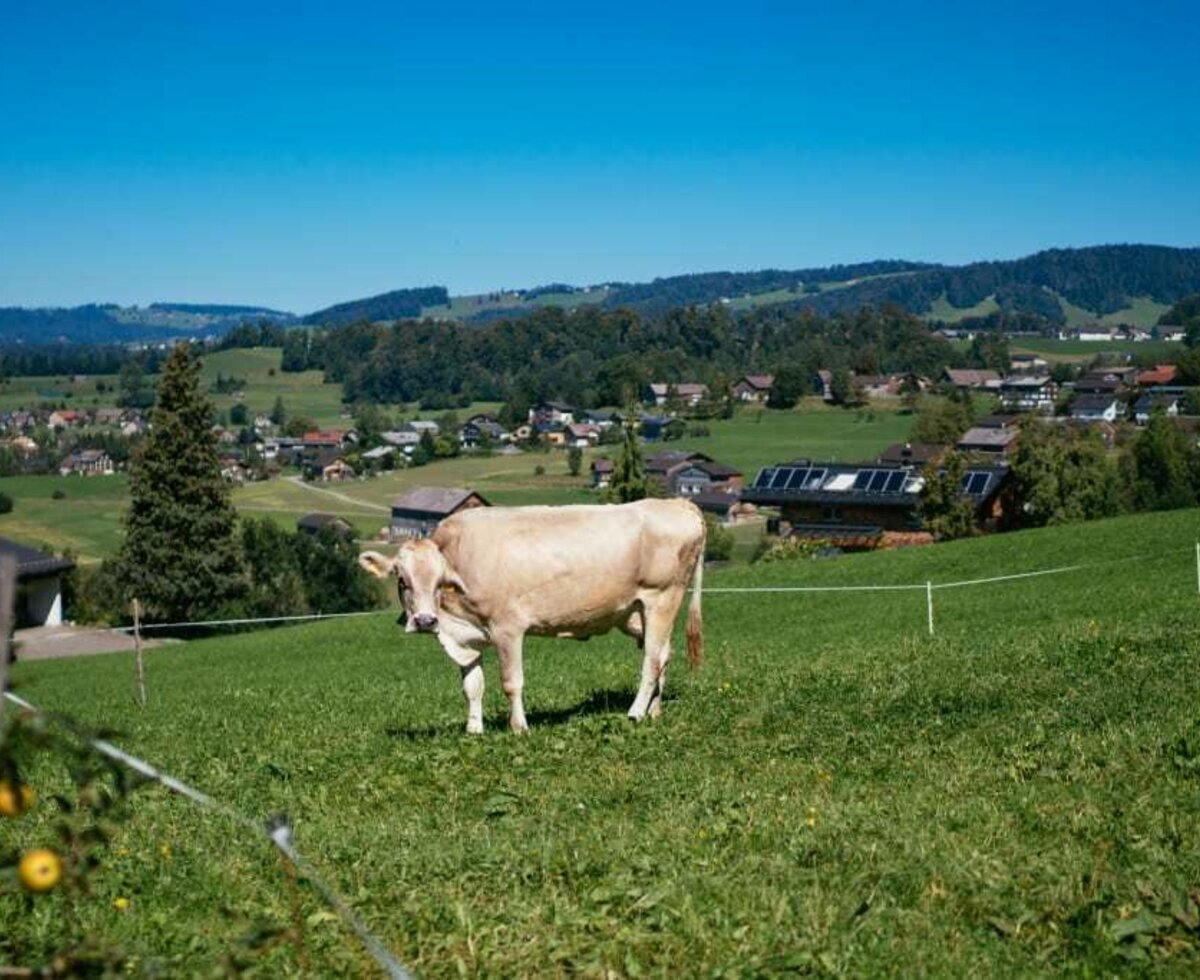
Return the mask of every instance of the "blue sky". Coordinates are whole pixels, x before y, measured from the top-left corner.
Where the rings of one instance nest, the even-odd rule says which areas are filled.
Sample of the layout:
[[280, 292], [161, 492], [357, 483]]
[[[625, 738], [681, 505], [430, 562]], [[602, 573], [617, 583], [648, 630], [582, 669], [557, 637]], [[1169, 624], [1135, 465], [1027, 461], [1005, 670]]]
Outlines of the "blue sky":
[[556, 281], [640, 280], [690, 271], [808, 266], [889, 257], [955, 262], [1022, 255], [1046, 247], [1118, 242], [1200, 244], [1200, 80], [1194, 46], [1200, 15], [1196, 4], [742, 3], [224, 3], [141, 2], [26, 4], [0, 2], [0, 305], [173, 301], [259, 303], [298, 311], [403, 286], [441, 284], [462, 293]]

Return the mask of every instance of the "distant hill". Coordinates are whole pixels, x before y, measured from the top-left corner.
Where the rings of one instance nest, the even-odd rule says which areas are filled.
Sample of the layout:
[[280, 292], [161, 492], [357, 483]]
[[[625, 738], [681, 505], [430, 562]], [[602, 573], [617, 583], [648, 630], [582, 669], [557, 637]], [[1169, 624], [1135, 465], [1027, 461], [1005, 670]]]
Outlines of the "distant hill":
[[263, 307], [210, 304], [156, 303], [146, 307], [123, 307], [112, 304], [91, 304], [69, 308], [0, 308], [0, 343], [50, 343], [58, 341], [81, 343], [125, 343], [163, 341], [174, 337], [206, 337], [219, 336], [243, 321], [266, 319], [285, 324], [295, 321], [292, 314]]
[[807, 269], [699, 273], [660, 278], [644, 283], [609, 282], [585, 287], [561, 283], [475, 295], [451, 296], [443, 286], [400, 289], [327, 307], [297, 319], [291, 314], [263, 307], [226, 304], [156, 303], [144, 308], [94, 304], [67, 309], [0, 308], [0, 342], [122, 342], [160, 340], [176, 336], [216, 337], [244, 320], [269, 319], [279, 323], [338, 326], [363, 320], [378, 322], [427, 317], [477, 324], [523, 315], [541, 307], [628, 307], [650, 316], [678, 306], [723, 304], [734, 312], [766, 307], [808, 309], [825, 314], [891, 304], [936, 322], [953, 323], [969, 318], [1009, 313], [1039, 323], [1077, 325], [1094, 321], [1152, 327], [1174, 302], [1200, 291], [1200, 249], [1145, 245], [1104, 245], [1073, 249], [1052, 249], [1014, 260], [977, 262], [955, 267], [894, 259]]
[[401, 289], [358, 300], [341, 303], [310, 314], [303, 318], [303, 323], [338, 326], [363, 320], [384, 321], [420, 317], [424, 308], [448, 304], [450, 300], [447, 290], [442, 285], [421, 288]]

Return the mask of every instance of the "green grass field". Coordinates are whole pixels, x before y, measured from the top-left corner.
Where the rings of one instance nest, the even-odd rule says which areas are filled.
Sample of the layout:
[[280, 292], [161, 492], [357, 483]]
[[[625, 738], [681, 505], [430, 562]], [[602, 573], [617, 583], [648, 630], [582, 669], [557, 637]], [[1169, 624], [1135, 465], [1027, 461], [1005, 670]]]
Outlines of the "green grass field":
[[[1135, 969], [1184, 976], [1200, 968], [1196, 796], [1200, 774], [1200, 610], [1192, 544], [1200, 533], [1200, 513], [1183, 511], [880, 554], [709, 573], [705, 612], [708, 663], [698, 672], [674, 662], [664, 719], [635, 728], [625, 720], [639, 664], [630, 640], [532, 641], [526, 650], [528, 737], [510, 736], [492, 659], [488, 658], [487, 735], [467, 738], [457, 673], [428, 637], [406, 637], [388, 615], [191, 642], [149, 653], [150, 706], [135, 708], [129, 655], [17, 665], [15, 681], [30, 700], [121, 731], [114, 740], [254, 817], [284, 810], [294, 818], [297, 842], [399, 956], [422, 975], [769, 976], [795, 972], [852, 975], [1110, 975]], [[259, 919], [285, 926], [290, 908], [278, 860], [262, 840], [157, 788], [143, 788], [79, 912], [78, 926], [137, 957], [129, 972], [204, 973]], [[719, 586], [940, 582], [1077, 563], [1106, 563], [1067, 574], [936, 592], [937, 637], [927, 637], [923, 592], [719, 595]], [[0, 893], [0, 962], [37, 963], [64, 940], [62, 899]], [[366, 955], [306, 888], [301, 905], [314, 975], [370, 975]], [[0, 825], [0, 850], [46, 844], [47, 804], [26, 819]], [[44, 799], [65, 784], [61, 764], [44, 760], [29, 773]], [[263, 975], [298, 975], [294, 951], [285, 945], [264, 956]]]
[[1115, 341], [1093, 342], [1021, 337], [1010, 342], [1011, 353], [1032, 353], [1040, 355], [1050, 362], [1082, 363], [1090, 361], [1102, 353], [1121, 353], [1158, 361], [1175, 359], [1182, 349], [1181, 343], [1170, 341]]

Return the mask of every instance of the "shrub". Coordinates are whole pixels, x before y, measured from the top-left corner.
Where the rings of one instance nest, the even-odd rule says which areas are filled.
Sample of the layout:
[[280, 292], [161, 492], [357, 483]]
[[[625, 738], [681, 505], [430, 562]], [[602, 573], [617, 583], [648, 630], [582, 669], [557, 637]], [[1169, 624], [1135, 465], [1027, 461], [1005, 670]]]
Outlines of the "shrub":
[[534, 469], [535, 476], [543, 476], [545, 473], [545, 467], [541, 464], [537, 464]]
[[0, 514], [6, 514], [11, 512], [14, 506], [12, 498], [7, 494], [0, 492]]
[[754, 560], [769, 563], [781, 561], [804, 560], [815, 558], [831, 546], [828, 541], [802, 537], [792, 537], [772, 539], [764, 537], [760, 547], [765, 543], [766, 547]]
[[721, 524], [712, 515], [705, 515], [706, 537], [704, 561], [728, 561], [731, 557], [735, 542], [734, 534]]

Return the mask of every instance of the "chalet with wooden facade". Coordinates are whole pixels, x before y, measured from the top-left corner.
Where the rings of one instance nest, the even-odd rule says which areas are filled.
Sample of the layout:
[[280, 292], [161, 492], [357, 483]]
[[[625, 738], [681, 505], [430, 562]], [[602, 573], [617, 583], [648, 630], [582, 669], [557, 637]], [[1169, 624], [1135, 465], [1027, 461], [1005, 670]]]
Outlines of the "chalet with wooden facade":
[[442, 520], [460, 511], [490, 505], [481, 495], [471, 489], [439, 487], [418, 487], [393, 500], [391, 507], [390, 537], [393, 542], [428, 537]]

